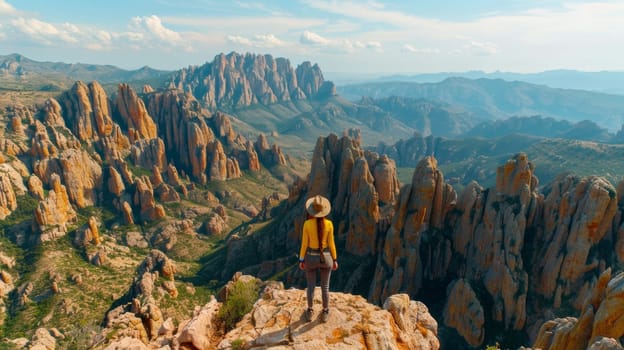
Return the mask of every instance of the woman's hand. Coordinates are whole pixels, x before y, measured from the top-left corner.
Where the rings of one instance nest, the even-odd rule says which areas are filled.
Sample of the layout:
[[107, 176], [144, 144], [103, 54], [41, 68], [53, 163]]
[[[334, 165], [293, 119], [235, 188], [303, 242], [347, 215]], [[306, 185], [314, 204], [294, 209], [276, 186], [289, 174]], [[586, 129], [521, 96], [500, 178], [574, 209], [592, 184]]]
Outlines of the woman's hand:
[[336, 260], [334, 260], [333, 263], [332, 270], [334, 270], [334, 271], [338, 269], [338, 264]]
[[305, 270], [305, 263], [303, 262], [299, 262], [299, 267], [301, 270]]

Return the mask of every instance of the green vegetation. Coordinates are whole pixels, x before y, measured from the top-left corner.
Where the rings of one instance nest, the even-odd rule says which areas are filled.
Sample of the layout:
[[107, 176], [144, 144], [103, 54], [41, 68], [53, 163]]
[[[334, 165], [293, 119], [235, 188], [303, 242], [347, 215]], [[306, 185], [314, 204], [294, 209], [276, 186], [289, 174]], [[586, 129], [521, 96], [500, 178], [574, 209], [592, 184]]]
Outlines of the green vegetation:
[[18, 205], [16, 209], [8, 216], [4, 220], [0, 220], [0, 230], [8, 229], [27, 220], [32, 220], [34, 212], [38, 204], [38, 200], [33, 197], [29, 195], [17, 196], [17, 201]]
[[240, 350], [244, 349], [245, 342], [244, 340], [239, 338], [240, 339], [236, 339], [231, 342], [232, 350]]
[[234, 328], [237, 322], [241, 320], [244, 315], [251, 311], [252, 308], [258, 297], [259, 287], [256, 281], [251, 282], [247, 282], [239, 280], [233, 283], [230, 289], [226, 300], [220, 309], [218, 315], [219, 320], [224, 324], [226, 331], [228, 331]]

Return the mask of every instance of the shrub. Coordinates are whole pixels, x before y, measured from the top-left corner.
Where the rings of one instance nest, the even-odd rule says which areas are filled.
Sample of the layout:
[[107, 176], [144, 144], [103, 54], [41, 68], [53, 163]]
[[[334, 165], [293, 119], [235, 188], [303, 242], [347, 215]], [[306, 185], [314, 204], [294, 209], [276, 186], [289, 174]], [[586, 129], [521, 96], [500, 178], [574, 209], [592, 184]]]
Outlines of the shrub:
[[251, 311], [254, 304], [258, 297], [259, 285], [255, 282], [245, 282], [240, 280], [233, 283], [226, 300], [221, 307], [218, 314], [218, 318], [224, 324], [226, 331], [233, 329], [237, 323], [242, 319], [244, 315]]
[[231, 342], [232, 350], [242, 350], [244, 347], [245, 343], [243, 339], [237, 338], [239, 339], [236, 339]]

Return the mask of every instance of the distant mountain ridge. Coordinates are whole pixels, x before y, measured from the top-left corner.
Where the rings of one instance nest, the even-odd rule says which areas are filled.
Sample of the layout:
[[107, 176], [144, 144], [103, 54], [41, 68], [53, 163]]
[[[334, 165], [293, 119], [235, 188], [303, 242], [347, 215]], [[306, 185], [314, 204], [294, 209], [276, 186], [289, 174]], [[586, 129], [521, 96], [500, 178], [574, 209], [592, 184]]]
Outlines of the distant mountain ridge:
[[108, 83], [114, 81], [127, 81], [147, 79], [158, 76], [169, 75], [172, 71], [157, 70], [147, 66], [134, 70], [126, 70], [110, 65], [102, 65], [78, 63], [73, 64], [58, 62], [41, 62], [30, 59], [20, 54], [16, 53], [4, 56], [0, 55], [0, 76], [24, 77], [32, 74], [65, 76], [75, 80], [82, 80], [86, 81], [97, 80], [102, 83]]
[[356, 84], [339, 87], [338, 92], [344, 97], [356, 100], [364, 96], [379, 98], [394, 96], [421, 98], [442, 102], [465, 109], [484, 119], [503, 119], [513, 116], [526, 116], [537, 115], [575, 122], [590, 120], [601, 126], [613, 131], [620, 129], [624, 120], [624, 96], [605, 94], [580, 90], [555, 89], [544, 86], [515, 81], [511, 82], [500, 79], [483, 79], [449, 78], [439, 83], [385, 82]]
[[478, 79], [482, 78], [493, 79], [501, 79], [509, 81], [520, 81], [533, 84], [544, 85], [554, 88], [572, 89], [576, 89], [624, 95], [624, 88], [622, 84], [624, 80], [624, 71], [601, 71], [591, 72], [562, 69], [532, 73], [526, 73], [504, 72], [499, 71], [491, 72], [478, 71], [425, 73], [409, 75], [389, 75], [380, 77], [374, 80], [381, 81], [409, 81], [421, 83], [432, 83], [439, 82], [452, 77], [458, 77], [472, 79]]

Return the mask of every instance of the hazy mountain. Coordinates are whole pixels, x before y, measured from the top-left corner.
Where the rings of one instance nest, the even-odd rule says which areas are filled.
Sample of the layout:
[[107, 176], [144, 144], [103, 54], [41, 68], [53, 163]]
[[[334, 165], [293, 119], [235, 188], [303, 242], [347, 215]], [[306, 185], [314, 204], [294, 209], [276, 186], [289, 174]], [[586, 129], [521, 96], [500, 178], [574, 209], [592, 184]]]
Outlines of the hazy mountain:
[[0, 56], [0, 91], [17, 91], [30, 90], [55, 93], [70, 88], [74, 82], [79, 80], [85, 82], [98, 81], [109, 91], [114, 91], [118, 83], [128, 83], [137, 89], [145, 84], [157, 87], [164, 86], [172, 72], [168, 71], [156, 70], [146, 66], [135, 70], [126, 70], [110, 65], [101, 65], [78, 63], [71, 64], [59, 62], [41, 62], [33, 60], [19, 54], [11, 54], [4, 56]]
[[[375, 78], [363, 76], [359, 78], [353, 76], [350, 80], [362, 82], [365, 80], [372, 81], [408, 81], [422, 83], [431, 83], [440, 82], [448, 78], [457, 77], [472, 79], [478, 79], [482, 78], [493, 79], [501, 79], [509, 81], [521, 81], [534, 84], [542, 85], [546, 85], [553, 88], [574, 89], [587, 90], [598, 92], [617, 94], [624, 94], [624, 87], [621, 85], [624, 80], [624, 72], [611, 71], [588, 72], [572, 70], [552, 70], [536, 73], [492, 72], [475, 71], [459, 72], [424, 73], [411, 75], [388, 75]], [[341, 77], [345, 83], [349, 82], [343, 74]]]
[[577, 123], [573, 123], [565, 120], [558, 120], [551, 118], [546, 118], [539, 116], [532, 116], [530, 117], [513, 117], [506, 119], [482, 122], [458, 137], [470, 137], [497, 138], [512, 134], [522, 134], [534, 136], [553, 138], [561, 138], [592, 141], [609, 142], [613, 141], [613, 134], [609, 133], [607, 129], [601, 128], [595, 123], [591, 121], [582, 121]]
[[450, 78], [438, 83], [389, 82], [360, 84], [343, 86], [337, 90], [341, 95], [356, 99], [366, 96], [377, 98], [392, 96], [423, 98], [446, 103], [463, 108], [484, 119], [503, 119], [512, 116], [522, 116], [539, 115], [576, 122], [583, 120], [590, 120], [612, 131], [619, 130], [624, 120], [624, 96], [614, 95], [578, 90], [555, 89], [544, 86], [520, 82], [510, 82], [499, 79], [482, 79]]

